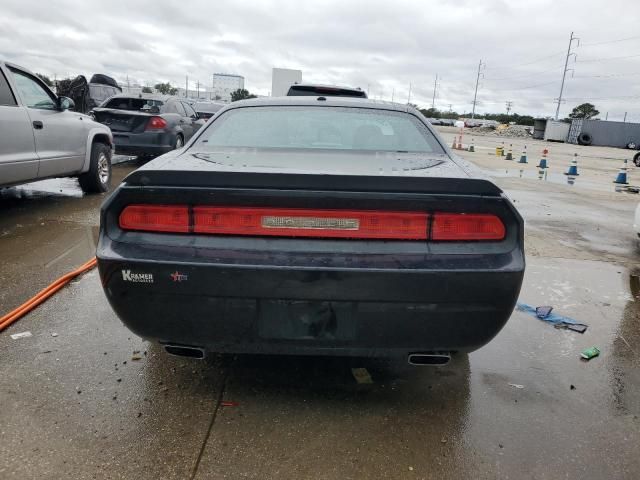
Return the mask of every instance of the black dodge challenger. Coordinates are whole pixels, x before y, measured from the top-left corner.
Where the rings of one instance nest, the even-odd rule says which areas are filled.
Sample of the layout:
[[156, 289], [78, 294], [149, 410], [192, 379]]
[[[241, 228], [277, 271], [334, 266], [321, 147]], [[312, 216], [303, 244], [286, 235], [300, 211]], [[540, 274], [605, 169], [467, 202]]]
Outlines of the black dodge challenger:
[[120, 318], [135, 334], [162, 343], [168, 352], [201, 358], [207, 352], [405, 357], [413, 364], [444, 364], [451, 352], [475, 350], [490, 341], [508, 321], [518, 296], [525, 268], [522, 218], [500, 189], [451, 152], [422, 115], [410, 106], [355, 98], [321, 97], [284, 97], [236, 102], [222, 109], [181, 151], [167, 153], [130, 174], [103, 204], [97, 256], [100, 274], [108, 300]]

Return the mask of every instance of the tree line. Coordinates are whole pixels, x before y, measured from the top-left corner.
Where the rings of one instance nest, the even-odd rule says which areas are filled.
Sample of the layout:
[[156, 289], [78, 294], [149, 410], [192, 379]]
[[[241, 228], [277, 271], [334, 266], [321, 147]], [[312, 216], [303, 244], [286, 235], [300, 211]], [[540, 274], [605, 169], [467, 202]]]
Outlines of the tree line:
[[[512, 122], [521, 125], [533, 126], [535, 118], [530, 115], [522, 115], [515, 113], [510, 114], [502, 113], [487, 113], [485, 114], [476, 114], [475, 118], [481, 120], [492, 120], [506, 124]], [[563, 121], [569, 123], [574, 119], [580, 118], [589, 119], [596, 117], [600, 113], [592, 103], [584, 103], [573, 108], [571, 113]], [[430, 118], [447, 119], [458, 119], [467, 114], [462, 115], [454, 111], [441, 111], [436, 108], [419, 108], [420, 112], [426, 117]]]

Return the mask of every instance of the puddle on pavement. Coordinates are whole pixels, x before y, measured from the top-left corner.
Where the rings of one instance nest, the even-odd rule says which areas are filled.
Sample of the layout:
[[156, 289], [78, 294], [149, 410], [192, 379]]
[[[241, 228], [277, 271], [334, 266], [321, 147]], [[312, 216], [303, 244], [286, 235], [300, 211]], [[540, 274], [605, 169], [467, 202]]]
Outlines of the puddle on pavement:
[[581, 179], [580, 176], [567, 175], [549, 172], [548, 170], [534, 170], [514, 168], [509, 168], [505, 169], [484, 169], [483, 172], [488, 176], [500, 178], [519, 178], [535, 180], [547, 182], [555, 184], [568, 185], [573, 187], [577, 187], [605, 192], [615, 192], [626, 193], [626, 186], [621, 186], [612, 184], [599, 183]]
[[94, 256], [98, 235], [98, 226], [81, 225], [69, 222], [45, 221], [24, 225], [20, 224], [14, 225], [11, 234], [3, 235], [0, 231], [0, 269], [6, 282], [0, 292], [0, 313], [15, 307], [25, 301], [58, 277], [77, 267]]
[[[106, 195], [84, 195], [75, 178], [55, 178], [0, 190], [0, 270], [5, 281], [0, 292], [0, 314], [19, 305], [60, 276], [80, 265], [95, 255], [98, 232], [99, 209]], [[113, 169], [113, 185], [117, 184], [138, 165], [119, 159]]]
[[[61, 178], [55, 178], [38, 181], [7, 188], [0, 188], [0, 200], [36, 199], [46, 197], [61, 197], [82, 198], [84, 194], [81, 189], [76, 178], [70, 177], [65, 177]], [[119, 166], [114, 172], [114, 180], [121, 181], [121, 175], [117, 175], [122, 168], [128, 171], [127, 167], [137, 167], [135, 157], [131, 157], [116, 155], [111, 162], [113, 166]]]

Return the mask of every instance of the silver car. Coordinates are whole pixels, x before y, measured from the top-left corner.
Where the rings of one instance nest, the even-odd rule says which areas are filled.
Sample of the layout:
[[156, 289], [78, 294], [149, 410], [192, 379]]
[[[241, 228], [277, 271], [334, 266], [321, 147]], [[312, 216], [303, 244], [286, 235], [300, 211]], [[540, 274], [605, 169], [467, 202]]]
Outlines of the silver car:
[[0, 188], [53, 177], [76, 176], [84, 192], [105, 192], [110, 188], [113, 144], [112, 134], [109, 128], [94, 121], [88, 116], [72, 111], [73, 101], [66, 97], [57, 97], [37, 76], [25, 69], [7, 62], [0, 62]]

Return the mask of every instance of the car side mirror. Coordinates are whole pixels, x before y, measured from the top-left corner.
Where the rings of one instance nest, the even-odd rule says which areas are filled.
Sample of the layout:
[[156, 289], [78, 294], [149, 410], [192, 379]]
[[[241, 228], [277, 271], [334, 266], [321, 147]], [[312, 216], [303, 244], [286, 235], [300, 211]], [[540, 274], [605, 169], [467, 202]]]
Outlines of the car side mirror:
[[61, 111], [67, 110], [75, 108], [75, 104], [73, 100], [70, 98], [63, 96], [57, 98], [57, 109]]

